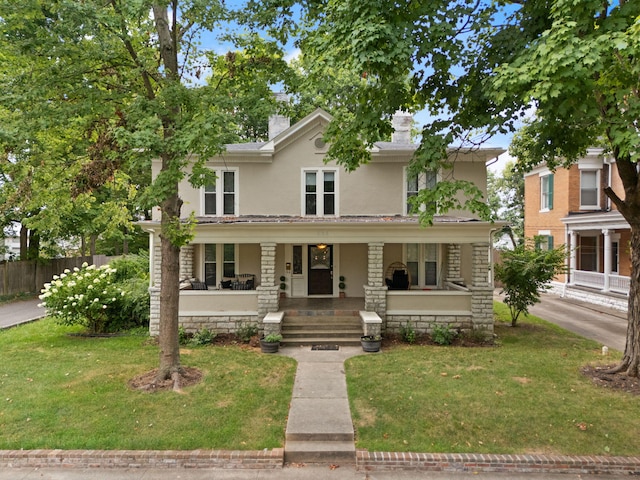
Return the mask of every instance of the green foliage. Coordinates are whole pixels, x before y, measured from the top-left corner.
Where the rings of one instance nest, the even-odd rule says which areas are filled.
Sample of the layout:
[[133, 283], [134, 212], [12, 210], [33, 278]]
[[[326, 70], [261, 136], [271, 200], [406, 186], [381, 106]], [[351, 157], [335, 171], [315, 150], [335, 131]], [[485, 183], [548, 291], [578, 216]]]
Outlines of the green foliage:
[[197, 346], [202, 346], [211, 344], [217, 335], [216, 333], [209, 330], [205, 327], [195, 332], [191, 338], [190, 343]]
[[92, 333], [103, 333], [110, 330], [110, 318], [118, 314], [119, 299], [127, 293], [113, 281], [116, 270], [109, 266], [97, 267], [84, 263], [82, 268], [75, 267], [72, 271], [67, 269], [59, 275], [55, 275], [51, 283], [45, 284], [40, 297], [48, 315], [55, 316], [60, 323], [67, 325], [80, 324], [90, 329]]
[[255, 324], [245, 323], [241, 323], [238, 327], [236, 332], [241, 341], [245, 343], [249, 343], [252, 337], [258, 335], [258, 326]]
[[150, 302], [148, 288], [148, 255], [132, 255], [113, 260], [109, 265], [98, 268], [84, 264], [82, 268], [76, 268], [72, 271], [68, 269], [53, 278], [52, 282], [45, 286], [40, 296], [48, 314], [57, 317], [61, 323], [70, 325], [79, 324], [85, 326], [95, 333], [102, 333], [122, 331], [140, 327], [148, 327]]
[[450, 345], [457, 336], [458, 335], [457, 331], [453, 329], [448, 325], [437, 325], [432, 328], [431, 337], [434, 342], [439, 345]]
[[415, 343], [416, 339], [416, 333], [411, 325], [407, 320], [406, 324], [400, 326], [400, 334], [403, 341], [407, 343], [411, 344]]
[[538, 248], [533, 241], [526, 241], [511, 250], [501, 250], [502, 262], [495, 265], [495, 279], [502, 283], [505, 296], [504, 303], [508, 305], [510, 310], [512, 325], [516, 327], [516, 322], [522, 313], [527, 314], [530, 306], [540, 301], [540, 291], [549, 288], [549, 282], [557, 275], [565, 271], [566, 250], [564, 246], [551, 249], [544, 249]]
[[271, 333], [271, 334], [266, 335], [263, 339], [264, 342], [271, 343], [277, 343], [281, 341], [282, 339], [282, 335], [278, 334]]
[[[508, 162], [500, 174], [489, 171], [488, 176], [487, 188], [488, 205], [491, 211], [491, 218], [494, 220], [502, 220], [509, 223], [506, 233], [511, 235], [515, 243], [517, 239], [524, 239], [524, 173], [521, 169], [517, 169], [515, 162]], [[510, 153], [515, 156], [513, 152]]]

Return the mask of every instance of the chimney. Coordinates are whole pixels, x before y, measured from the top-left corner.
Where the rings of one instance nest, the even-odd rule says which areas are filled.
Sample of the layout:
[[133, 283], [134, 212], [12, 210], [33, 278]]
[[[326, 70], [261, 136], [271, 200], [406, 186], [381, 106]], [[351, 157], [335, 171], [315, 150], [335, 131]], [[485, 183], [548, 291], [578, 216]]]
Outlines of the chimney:
[[407, 144], [411, 144], [411, 128], [413, 117], [411, 113], [410, 113], [399, 110], [392, 116], [392, 125], [393, 129], [392, 138], [392, 143]]
[[[281, 133], [290, 127], [290, 119], [284, 115], [274, 114], [269, 117], [268, 132], [268, 139], [270, 140], [274, 138]], [[276, 102], [281, 103], [288, 103], [288, 95], [284, 93], [275, 93]]]

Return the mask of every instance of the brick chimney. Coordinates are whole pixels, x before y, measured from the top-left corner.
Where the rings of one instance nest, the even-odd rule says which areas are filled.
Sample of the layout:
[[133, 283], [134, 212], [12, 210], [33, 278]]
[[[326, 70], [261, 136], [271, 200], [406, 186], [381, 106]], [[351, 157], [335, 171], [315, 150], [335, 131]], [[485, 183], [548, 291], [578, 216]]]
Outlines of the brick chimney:
[[[274, 114], [269, 117], [268, 132], [268, 136], [269, 140], [274, 138], [281, 133], [290, 127], [290, 119], [284, 115]], [[288, 95], [284, 93], [276, 93], [275, 96], [277, 102], [288, 103]]]

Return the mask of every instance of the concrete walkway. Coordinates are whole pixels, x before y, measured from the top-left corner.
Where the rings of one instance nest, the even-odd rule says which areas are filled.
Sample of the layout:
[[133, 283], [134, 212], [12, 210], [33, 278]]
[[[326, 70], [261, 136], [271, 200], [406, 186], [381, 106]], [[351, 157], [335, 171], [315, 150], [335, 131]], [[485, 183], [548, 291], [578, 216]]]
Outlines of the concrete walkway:
[[342, 346], [337, 350], [313, 350], [307, 347], [285, 347], [280, 349], [280, 354], [294, 358], [298, 363], [286, 431], [285, 442], [285, 462], [292, 462], [355, 463], [355, 438], [348, 398], [344, 364], [345, 360], [353, 356], [363, 354], [361, 347], [350, 347]]
[[12, 327], [24, 323], [26, 323], [40, 319], [45, 316], [45, 309], [37, 306], [42, 302], [36, 298], [34, 299], [22, 300], [0, 305], [0, 329]]

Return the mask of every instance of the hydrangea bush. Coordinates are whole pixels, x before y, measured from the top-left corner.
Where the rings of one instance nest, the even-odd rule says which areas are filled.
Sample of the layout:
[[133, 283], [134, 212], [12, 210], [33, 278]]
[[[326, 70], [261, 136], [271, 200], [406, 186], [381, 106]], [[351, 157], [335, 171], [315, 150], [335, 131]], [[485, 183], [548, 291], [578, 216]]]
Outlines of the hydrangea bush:
[[54, 275], [52, 282], [45, 284], [40, 297], [48, 315], [55, 316], [60, 323], [68, 325], [80, 324], [86, 326], [92, 333], [103, 333], [107, 331], [110, 316], [118, 317], [118, 307], [125, 292], [120, 286], [112, 281], [117, 270], [107, 265], [99, 267], [84, 262], [81, 268], [75, 267], [72, 271], [67, 269], [59, 275]]

